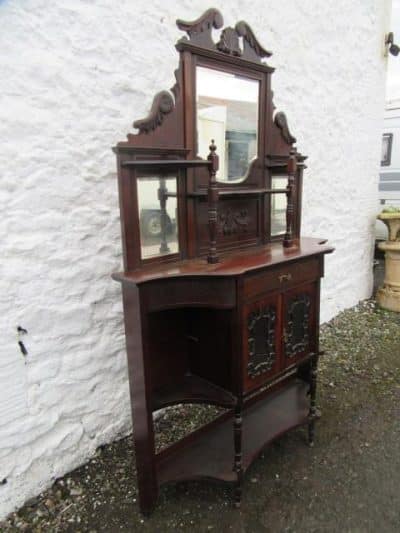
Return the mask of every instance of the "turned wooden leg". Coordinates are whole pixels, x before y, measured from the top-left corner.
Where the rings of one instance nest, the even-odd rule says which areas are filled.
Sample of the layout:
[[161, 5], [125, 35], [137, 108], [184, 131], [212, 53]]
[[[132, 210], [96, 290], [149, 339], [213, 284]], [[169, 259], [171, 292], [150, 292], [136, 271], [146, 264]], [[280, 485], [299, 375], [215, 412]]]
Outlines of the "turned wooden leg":
[[308, 436], [308, 442], [311, 447], [314, 445], [315, 427], [315, 421], [317, 417], [316, 397], [317, 375], [318, 359], [318, 355], [314, 355], [316, 356], [312, 358], [310, 368], [310, 376], [309, 380], [310, 384], [310, 408], [309, 413]]
[[234, 462], [234, 469], [236, 473], [237, 477], [236, 485], [235, 490], [235, 507], [239, 508], [241, 504], [242, 488], [243, 477], [242, 456], [242, 406], [240, 402], [238, 402], [235, 408], [234, 429], [234, 449], [235, 453]]

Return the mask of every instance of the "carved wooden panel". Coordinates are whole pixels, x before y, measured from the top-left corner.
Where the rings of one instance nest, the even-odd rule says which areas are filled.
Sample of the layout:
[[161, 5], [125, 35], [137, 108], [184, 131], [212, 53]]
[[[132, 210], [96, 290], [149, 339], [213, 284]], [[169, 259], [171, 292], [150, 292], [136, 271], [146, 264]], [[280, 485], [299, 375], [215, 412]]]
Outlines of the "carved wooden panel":
[[283, 339], [286, 364], [291, 364], [298, 358], [309, 354], [312, 350], [315, 337], [315, 333], [312, 328], [315, 318], [315, 300], [314, 285], [310, 284], [287, 292], [284, 296], [285, 301], [284, 310], [284, 318]]
[[244, 387], [245, 391], [251, 391], [264, 384], [267, 380], [278, 372], [281, 363], [280, 320], [280, 295], [276, 291], [262, 297], [255, 301], [245, 304], [243, 308], [242, 323], [242, 328], [243, 371]]
[[228, 207], [225, 211], [221, 212], [217, 218], [217, 225], [219, 230], [223, 235], [242, 234], [246, 233], [249, 225], [249, 214], [247, 208], [236, 210], [229, 208]]
[[[259, 221], [260, 210], [258, 198], [226, 198], [222, 199], [220, 198], [217, 215], [217, 238], [219, 250], [239, 248], [244, 245], [257, 244], [261, 240]], [[198, 200], [196, 206], [196, 216], [198, 245], [201, 253], [207, 250], [209, 237], [206, 222], [208, 219], [208, 207], [207, 202], [203, 200]]]
[[248, 350], [247, 375], [252, 379], [272, 369], [276, 360], [275, 330], [276, 324], [276, 310], [275, 306], [269, 305], [267, 306], [261, 306], [256, 310], [250, 313], [247, 318], [248, 338]]

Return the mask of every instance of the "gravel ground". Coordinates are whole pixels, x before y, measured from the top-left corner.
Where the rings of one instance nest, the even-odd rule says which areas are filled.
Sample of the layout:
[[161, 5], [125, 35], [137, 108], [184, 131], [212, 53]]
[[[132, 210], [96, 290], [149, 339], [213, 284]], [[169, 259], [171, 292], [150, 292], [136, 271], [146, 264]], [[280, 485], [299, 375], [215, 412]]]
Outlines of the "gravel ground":
[[[0, 532], [26, 531], [31, 532], [160, 532], [178, 531], [205, 532], [209, 531], [236, 532], [400, 532], [400, 315], [379, 309], [373, 301], [365, 301], [355, 308], [343, 312], [321, 329], [321, 344], [327, 355], [321, 359], [318, 400], [323, 415], [317, 426], [315, 448], [306, 447], [305, 428], [293, 430], [268, 447], [246, 475], [241, 510], [233, 509], [230, 489], [221, 484], [190, 482], [162, 487], [157, 509], [149, 519], [144, 519], [139, 512], [136, 492], [134, 455], [131, 438], [126, 438], [98, 450], [97, 455], [87, 464], [59, 480], [47, 491], [27, 504], [0, 524]], [[215, 414], [215, 408], [187, 407], [168, 409], [157, 421], [157, 446], [161, 447], [175, 438], [178, 424], [188, 430]]]

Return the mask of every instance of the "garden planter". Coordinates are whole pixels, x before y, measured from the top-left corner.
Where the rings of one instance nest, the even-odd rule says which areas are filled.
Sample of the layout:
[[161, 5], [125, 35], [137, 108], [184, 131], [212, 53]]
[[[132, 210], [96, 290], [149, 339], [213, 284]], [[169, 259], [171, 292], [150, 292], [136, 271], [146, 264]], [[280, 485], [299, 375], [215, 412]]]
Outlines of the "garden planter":
[[377, 300], [380, 306], [386, 309], [393, 311], [400, 312], [400, 211], [394, 212], [383, 212], [377, 217], [385, 223], [389, 231], [389, 240], [379, 244], [379, 248], [385, 252], [385, 274], [384, 283], [377, 293]]

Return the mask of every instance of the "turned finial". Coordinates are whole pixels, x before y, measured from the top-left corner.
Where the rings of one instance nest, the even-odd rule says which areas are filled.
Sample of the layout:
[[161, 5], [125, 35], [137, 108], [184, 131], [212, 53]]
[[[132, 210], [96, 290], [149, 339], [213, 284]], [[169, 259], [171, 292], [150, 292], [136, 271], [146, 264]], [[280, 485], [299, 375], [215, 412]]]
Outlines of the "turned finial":
[[219, 164], [219, 157], [216, 153], [217, 145], [216, 147], [215, 142], [213, 138], [209, 147], [210, 152], [207, 158], [210, 162], [211, 164], [210, 173], [211, 181], [215, 181], [215, 177], [217, 170], [218, 172]]
[[208, 211], [209, 233], [209, 252], [206, 260], [210, 263], [214, 263], [218, 262], [218, 258], [216, 245], [217, 231], [217, 215], [218, 195], [218, 191], [216, 179], [216, 174], [219, 167], [219, 157], [216, 153], [216, 146], [213, 138], [209, 147], [210, 152], [207, 158], [210, 164], [209, 167], [208, 201]]
[[295, 177], [297, 169], [297, 160], [296, 156], [297, 152], [295, 147], [291, 147], [290, 151], [287, 165], [288, 181], [286, 193], [287, 198], [286, 221], [286, 231], [284, 236], [283, 245], [285, 247], [291, 247], [293, 244], [293, 235], [294, 215], [294, 211]]

